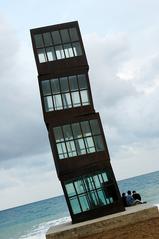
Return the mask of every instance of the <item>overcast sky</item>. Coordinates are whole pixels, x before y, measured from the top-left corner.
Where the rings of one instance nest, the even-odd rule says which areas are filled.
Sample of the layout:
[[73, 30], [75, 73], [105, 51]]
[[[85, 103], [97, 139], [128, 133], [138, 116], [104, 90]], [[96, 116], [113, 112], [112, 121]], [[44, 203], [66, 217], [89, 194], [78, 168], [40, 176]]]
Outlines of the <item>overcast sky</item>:
[[100, 114], [102, 120], [113, 168], [117, 179], [121, 179], [159, 170], [159, 111], [158, 107], [159, 97], [159, 0], [100, 0], [80, 0], [76, 1], [54, 0], [29, 0], [25, 1], [15, 0], [0, 0], [0, 57], [1, 61], [0, 68], [0, 136], [0, 210], [63, 194], [57, 178], [46, 130], [43, 119], [37, 80], [37, 72], [32, 49], [29, 30], [33, 28], [56, 24], [71, 21], [78, 19], [90, 68], [89, 73], [95, 108]]

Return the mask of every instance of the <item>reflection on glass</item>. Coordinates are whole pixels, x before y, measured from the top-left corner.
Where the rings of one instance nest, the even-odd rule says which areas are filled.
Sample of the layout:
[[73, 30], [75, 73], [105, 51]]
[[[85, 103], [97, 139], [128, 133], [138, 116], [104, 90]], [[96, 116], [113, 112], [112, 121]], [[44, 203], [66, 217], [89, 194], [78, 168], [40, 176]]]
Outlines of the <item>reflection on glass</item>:
[[69, 183], [65, 185], [66, 187], [66, 189], [68, 196], [75, 196], [76, 194], [73, 184], [74, 183]]
[[85, 192], [85, 190], [84, 185], [82, 180], [78, 180], [74, 182], [75, 187], [78, 194]]
[[61, 127], [56, 127], [52, 130], [54, 130], [54, 134], [56, 142], [60, 142], [64, 141], [64, 139]]
[[88, 95], [88, 91], [86, 90], [82, 90], [84, 91], [80, 91], [82, 103], [82, 105], [88, 105], [89, 103]]
[[77, 197], [74, 197], [70, 199], [70, 203], [74, 214], [80, 213], [81, 211], [79, 203], [77, 199]]
[[58, 78], [56, 79], [52, 79], [51, 81], [51, 85], [53, 94], [55, 94], [60, 93], [60, 89], [59, 82]]
[[48, 33], [43, 33], [44, 42], [45, 46], [51, 46], [52, 45], [52, 41], [50, 32], [46, 32]]
[[65, 140], [69, 140], [73, 139], [72, 131], [70, 125], [66, 125], [62, 127], [63, 129]]
[[100, 134], [100, 130], [98, 120], [96, 119], [92, 120], [90, 120], [91, 129], [93, 134]]
[[76, 28], [70, 28], [69, 31], [70, 33], [71, 41], [78, 41], [79, 39], [78, 34]]
[[54, 106], [55, 110], [58, 110], [63, 109], [62, 102], [61, 95], [53, 95]]
[[50, 48], [46, 48], [47, 55], [48, 59], [48, 61], [52, 61], [56, 60], [55, 51], [54, 53], [54, 48], [52, 47], [48, 47]]
[[76, 107], [77, 107], [81, 105], [80, 99], [79, 92], [73, 92], [71, 93], [72, 97], [73, 106]]
[[92, 137], [94, 138], [95, 148], [96, 146], [96, 151], [103, 151], [104, 149], [103, 141], [101, 135], [96, 136]]
[[81, 138], [82, 136], [81, 127], [80, 129], [80, 124], [78, 123], [74, 123], [73, 122], [72, 127], [74, 138]]
[[83, 211], [85, 211], [89, 210], [89, 207], [86, 195], [80, 195], [79, 198], [81, 206]]
[[79, 87], [82, 91], [82, 89], [87, 89], [87, 83], [86, 76], [83, 74], [81, 74], [79, 75], [78, 76]]
[[50, 84], [49, 80], [44, 80], [46, 81], [42, 81], [42, 91], [44, 96], [51, 95], [51, 91]]
[[55, 46], [55, 50], [57, 59], [64, 59], [65, 57], [63, 49], [61, 45], [57, 46]]
[[64, 46], [64, 50], [66, 58], [69, 58], [74, 56], [73, 53], [72, 47], [71, 44], [65, 44]]
[[70, 97], [70, 93], [64, 93], [66, 94], [62, 94], [63, 103], [64, 109], [67, 108], [71, 108], [72, 106], [71, 98]]
[[47, 61], [46, 52], [45, 54], [45, 49], [41, 48], [43, 49], [37, 49], [38, 56], [40, 64], [41, 63], [43, 63]]
[[71, 91], [77, 91], [78, 89], [77, 77], [75, 75], [73, 76], [69, 76], [69, 80], [70, 88]]
[[68, 156], [67, 157], [67, 152], [66, 148], [65, 143], [58, 143], [57, 146], [58, 154], [60, 159], [67, 158]]
[[74, 42], [76, 43], [72, 43], [73, 48], [74, 52], [75, 57], [76, 56], [78, 56], [82, 55], [82, 50], [79, 42]]
[[76, 150], [75, 147], [74, 141], [73, 140], [71, 141], [66, 142], [67, 150], [69, 157], [72, 157], [77, 156]]
[[89, 124], [89, 122], [88, 121], [85, 121], [81, 122], [82, 131], [84, 136], [84, 137], [89, 136], [91, 136], [91, 130]]
[[60, 30], [62, 41], [64, 43], [70, 42], [70, 37], [69, 36], [68, 29], [62, 29], [64, 30]]
[[82, 138], [80, 139], [75, 140], [76, 148], [77, 150], [77, 154], [80, 155], [87, 153], [86, 152], [84, 141]]
[[53, 109], [53, 107], [52, 96], [46, 96], [48, 97], [44, 97], [44, 101], [46, 112], [54, 110]]
[[36, 48], [39, 48], [44, 46], [42, 36], [41, 34], [38, 34], [34, 36]]
[[60, 44], [61, 42], [61, 40], [60, 36], [59, 31], [55, 31], [51, 33], [52, 35], [53, 40], [54, 44]]
[[69, 90], [68, 82], [67, 77], [62, 77], [60, 78], [61, 92], [68, 92]]
[[85, 143], [86, 147], [88, 153], [92, 153], [95, 152], [95, 148], [94, 143], [92, 137], [86, 137], [88, 138], [84, 138]]

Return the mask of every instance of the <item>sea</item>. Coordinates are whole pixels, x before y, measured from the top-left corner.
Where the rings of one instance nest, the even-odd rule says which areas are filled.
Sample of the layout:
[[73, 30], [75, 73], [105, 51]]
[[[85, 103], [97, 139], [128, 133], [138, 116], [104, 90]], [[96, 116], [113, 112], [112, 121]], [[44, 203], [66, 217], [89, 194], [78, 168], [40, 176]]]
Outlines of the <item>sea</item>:
[[[45, 235], [50, 226], [58, 225], [66, 222], [71, 221], [65, 200], [64, 195], [44, 200], [21, 206], [1, 211], [0, 212], [0, 239], [45, 239]], [[151, 204], [159, 206], [159, 171], [147, 174], [119, 181], [118, 180], [118, 185], [121, 193], [130, 190], [135, 190], [141, 194], [142, 200], [147, 202]]]

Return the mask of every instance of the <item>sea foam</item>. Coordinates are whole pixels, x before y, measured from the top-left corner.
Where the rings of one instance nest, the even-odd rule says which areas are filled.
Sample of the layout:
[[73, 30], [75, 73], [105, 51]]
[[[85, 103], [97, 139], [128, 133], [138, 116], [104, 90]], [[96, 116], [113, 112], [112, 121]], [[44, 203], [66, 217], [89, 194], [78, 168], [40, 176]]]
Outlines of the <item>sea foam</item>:
[[61, 224], [71, 221], [70, 217], [63, 217], [65, 218], [61, 218], [56, 220], [49, 221], [44, 223], [40, 223], [38, 226], [34, 226], [31, 231], [31, 232], [25, 235], [23, 235], [18, 239], [46, 239], [45, 235], [48, 229], [52, 226], [60, 225]]

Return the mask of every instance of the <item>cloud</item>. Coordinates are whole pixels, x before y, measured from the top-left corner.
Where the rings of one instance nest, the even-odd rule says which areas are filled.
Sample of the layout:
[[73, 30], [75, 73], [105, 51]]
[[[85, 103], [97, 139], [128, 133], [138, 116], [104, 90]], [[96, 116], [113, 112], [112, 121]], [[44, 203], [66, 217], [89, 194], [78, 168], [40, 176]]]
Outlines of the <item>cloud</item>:
[[34, 71], [35, 63], [33, 63], [33, 55], [30, 47], [21, 42], [16, 33], [12, 28], [12, 26], [8, 25], [3, 19], [0, 29], [1, 59], [2, 59], [0, 68], [1, 72], [0, 108], [1, 109], [0, 126], [1, 124], [0, 133], [0, 161], [33, 154], [42, 153], [49, 151], [49, 144], [46, 129], [42, 117], [40, 102], [39, 92], [36, 75]]
[[[158, 151], [156, 145], [159, 139], [159, 129], [158, 124], [159, 118], [158, 107], [159, 97], [158, 93], [159, 85], [159, 72], [158, 68], [159, 54], [152, 49], [146, 54], [141, 51], [136, 51], [136, 55], [134, 55], [132, 44], [127, 34], [119, 33], [112, 33], [111, 36], [99, 36], [90, 34], [85, 37], [85, 43], [88, 55], [88, 59], [90, 67], [90, 77], [96, 110], [100, 112], [112, 161], [114, 165], [119, 165], [115, 168], [118, 178], [123, 178], [135, 175], [135, 174], [144, 173], [159, 169], [158, 158]], [[153, 151], [153, 164], [148, 158], [151, 154]], [[133, 167], [133, 163], [139, 162]], [[129, 163], [132, 164], [132, 167], [129, 167]], [[142, 38], [142, 33], [138, 36]], [[146, 49], [146, 44], [142, 46]]]

